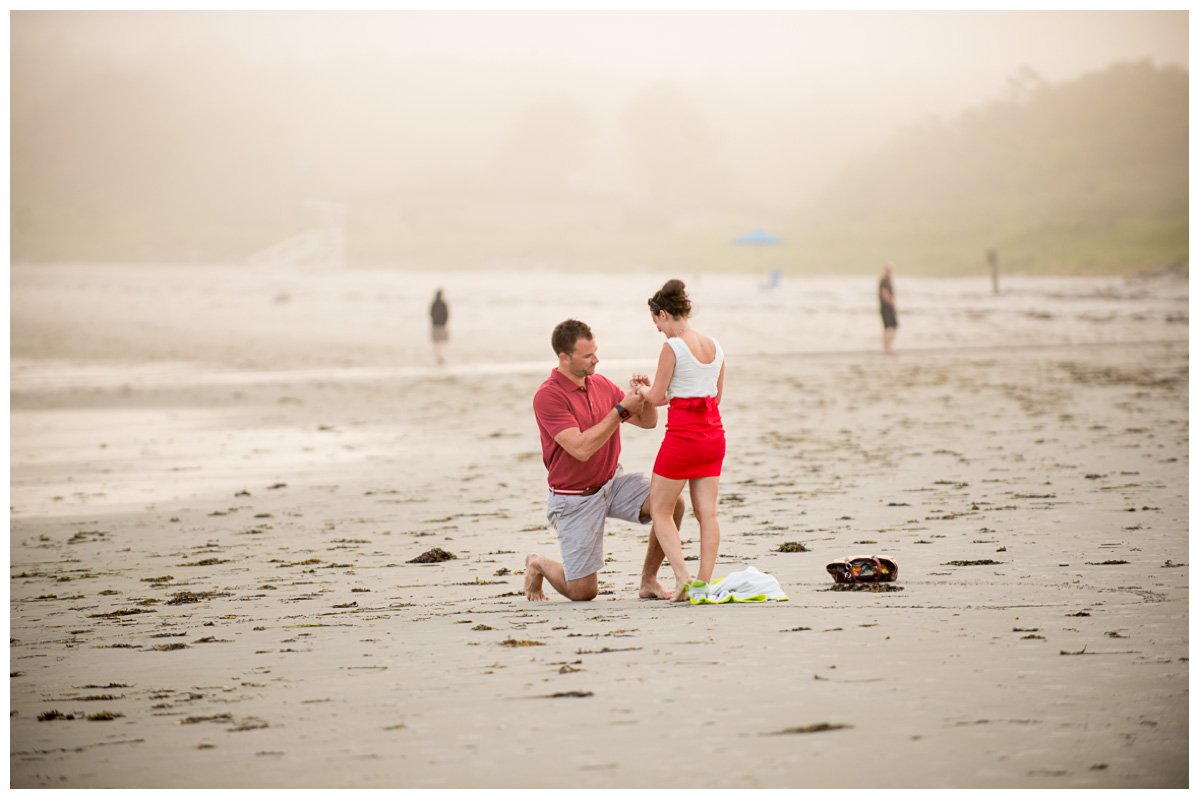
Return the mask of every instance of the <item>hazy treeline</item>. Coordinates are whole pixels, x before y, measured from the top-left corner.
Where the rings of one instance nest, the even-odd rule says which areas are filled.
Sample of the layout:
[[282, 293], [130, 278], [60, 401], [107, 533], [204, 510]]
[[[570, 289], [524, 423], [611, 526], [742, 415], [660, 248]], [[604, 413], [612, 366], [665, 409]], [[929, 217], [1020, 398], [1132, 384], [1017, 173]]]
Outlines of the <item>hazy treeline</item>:
[[[582, 72], [570, 91], [552, 88], [545, 62], [407, 62], [401, 52], [384, 61], [363, 57], [335, 71], [310, 60], [249, 59], [212, 43], [162, 49], [152, 61], [92, 53], [61, 57], [13, 37], [11, 84], [11, 247], [14, 260], [235, 261], [315, 223], [310, 200], [339, 202], [347, 208], [350, 264], [438, 267], [536, 264], [604, 268], [653, 264], [704, 269], [763, 269], [767, 264], [798, 272], [871, 271], [890, 258], [910, 271], [945, 272], [976, 269], [986, 247], [998, 247], [1005, 265], [1022, 268], [1111, 270], [1160, 266], [1187, 258], [1187, 73], [1128, 63], [1065, 85], [1044, 85], [1031, 71], [1014, 77], [1014, 96], [953, 119], [905, 130], [881, 149], [853, 156], [841, 173], [815, 140], [794, 136], [808, 117], [814, 130], [835, 130], [819, 109], [782, 96], [778, 110], [760, 120], [717, 108], [686, 85], [604, 82]], [[730, 245], [730, 237], [753, 227], [766, 227], [788, 239], [788, 245], [758, 255]]]
[[892, 238], [905, 252], [895, 257], [944, 271], [964, 260], [982, 263], [981, 246], [996, 247], [1008, 265], [1027, 271], [1151, 269], [1186, 262], [1188, 257], [1189, 149], [1188, 73], [1175, 68], [1156, 68], [1148, 63], [1124, 63], [1061, 85], [1048, 85], [1029, 68], [1011, 77], [1012, 98], [970, 110], [951, 122], [933, 121], [903, 131], [878, 152], [855, 161], [822, 193], [807, 215], [814, 235], [831, 241], [836, 237]]

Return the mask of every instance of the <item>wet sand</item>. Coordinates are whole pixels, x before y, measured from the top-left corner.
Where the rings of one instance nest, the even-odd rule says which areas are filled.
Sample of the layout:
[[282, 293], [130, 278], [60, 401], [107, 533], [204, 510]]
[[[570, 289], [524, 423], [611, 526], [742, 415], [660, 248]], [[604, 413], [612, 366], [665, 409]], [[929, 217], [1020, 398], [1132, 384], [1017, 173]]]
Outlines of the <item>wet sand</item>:
[[[1188, 367], [1187, 284], [1016, 282], [1007, 295], [897, 276], [902, 325], [894, 359], [877, 354], [878, 318], [870, 302], [849, 308], [847, 282], [785, 282], [784, 293], [763, 293], [748, 276], [689, 279], [699, 327], [720, 337], [729, 357], [723, 413], [730, 441], [719, 506], [723, 533], [718, 576], [751, 564], [779, 579], [789, 602], [694, 606], [636, 599], [647, 528], [610, 522], [597, 600], [529, 603], [521, 592], [524, 554], [558, 550], [544, 516], [545, 486], [530, 397], [550, 370], [549, 327], [572, 314], [596, 328], [603, 372], [619, 382], [651, 365], [661, 343], [643, 307], [659, 276], [623, 279], [363, 273], [270, 277], [229, 270], [72, 267], [13, 268], [10, 489], [10, 784], [12, 788], [189, 787], [603, 788], [967, 787], [1136, 788], [1188, 786]], [[900, 565], [896, 592], [833, 592], [825, 563], [862, 552], [889, 555]], [[450, 365], [433, 367], [425, 311], [438, 284], [451, 302]], [[663, 431], [623, 430], [625, 468], [648, 470]], [[698, 554], [694, 519], [683, 524], [686, 554]], [[409, 563], [437, 547], [456, 557], [439, 563]]]

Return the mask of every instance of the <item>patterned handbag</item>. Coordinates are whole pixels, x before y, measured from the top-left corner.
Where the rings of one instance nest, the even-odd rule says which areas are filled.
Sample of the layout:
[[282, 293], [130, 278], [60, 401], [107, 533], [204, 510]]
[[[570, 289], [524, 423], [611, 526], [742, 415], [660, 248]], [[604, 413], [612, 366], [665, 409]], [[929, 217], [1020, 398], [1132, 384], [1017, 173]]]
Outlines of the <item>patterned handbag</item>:
[[856, 556], [828, 564], [826, 568], [836, 583], [878, 583], [895, 581], [898, 575], [898, 566], [895, 561], [887, 557], [873, 556]]

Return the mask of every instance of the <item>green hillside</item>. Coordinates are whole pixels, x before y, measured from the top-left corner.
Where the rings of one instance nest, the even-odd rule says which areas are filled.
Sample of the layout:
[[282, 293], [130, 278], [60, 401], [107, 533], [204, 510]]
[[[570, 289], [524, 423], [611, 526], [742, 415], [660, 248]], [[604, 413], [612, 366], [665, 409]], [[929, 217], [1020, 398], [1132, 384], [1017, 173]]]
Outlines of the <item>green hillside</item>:
[[973, 110], [949, 122], [934, 121], [902, 132], [874, 155], [853, 164], [815, 203], [802, 228], [809, 247], [824, 269], [841, 270], [891, 260], [914, 272], [953, 273], [978, 270], [988, 248], [996, 248], [1003, 268], [1026, 272], [1126, 272], [1167, 267], [1188, 260], [1188, 75], [1180, 70], [1127, 62], [1062, 85], [1046, 85], [1029, 71], [1012, 85], [1014, 97]]

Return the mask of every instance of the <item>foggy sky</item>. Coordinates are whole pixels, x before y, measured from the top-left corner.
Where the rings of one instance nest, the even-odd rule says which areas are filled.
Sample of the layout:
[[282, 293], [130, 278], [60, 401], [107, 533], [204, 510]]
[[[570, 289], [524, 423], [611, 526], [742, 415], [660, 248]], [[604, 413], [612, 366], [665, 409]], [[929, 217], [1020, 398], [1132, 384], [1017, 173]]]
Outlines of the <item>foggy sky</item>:
[[[433, 180], [431, 176], [485, 170], [531, 106], [566, 97], [588, 114], [590, 155], [575, 182], [595, 192], [620, 192], [637, 176], [619, 144], [631, 105], [657, 88], [670, 87], [699, 114], [735, 185], [762, 208], [788, 209], [818, 190], [847, 160], [882, 144], [897, 129], [935, 116], [950, 117], [966, 108], [1005, 96], [1008, 77], [1026, 65], [1051, 82], [1065, 81], [1120, 60], [1151, 59], [1155, 64], [1188, 67], [1188, 12], [244, 12], [71, 12], [12, 12], [11, 21], [13, 116], [55, 89], [55, 76], [72, 64], [112, 61], [152, 74], [164, 68], [164, 54], [193, 50], [218, 51], [240, 65], [247, 77], [269, 72], [282, 99], [304, 109], [302, 118], [289, 120], [297, 163], [309, 163], [319, 151], [341, 172], [375, 176], [363, 191], [377, 191], [394, 182]], [[327, 110], [303, 104], [308, 97], [333, 98]], [[179, 92], [186, 97], [190, 75], [175, 76]], [[397, 113], [404, 113], [402, 135], [395, 134]]]
[[135, 59], [160, 46], [220, 41], [254, 59], [273, 60], [284, 56], [325, 62], [356, 53], [454, 56], [486, 63], [494, 59], [524, 58], [576, 64], [654, 76], [769, 80], [785, 70], [787, 82], [818, 82], [807, 70], [843, 73], [846, 67], [865, 74], [886, 70], [896, 82], [920, 77], [942, 86], [970, 86], [1000, 78], [1020, 64], [1030, 64], [1052, 82], [1119, 60], [1151, 58], [1160, 64], [1188, 65], [1187, 12], [1071, 11], [976, 12], [784, 11], [754, 12], [576, 12], [381, 11], [343, 12], [13, 12], [13, 33], [69, 52], [106, 51]]

